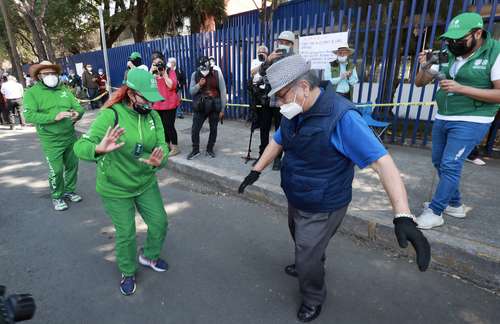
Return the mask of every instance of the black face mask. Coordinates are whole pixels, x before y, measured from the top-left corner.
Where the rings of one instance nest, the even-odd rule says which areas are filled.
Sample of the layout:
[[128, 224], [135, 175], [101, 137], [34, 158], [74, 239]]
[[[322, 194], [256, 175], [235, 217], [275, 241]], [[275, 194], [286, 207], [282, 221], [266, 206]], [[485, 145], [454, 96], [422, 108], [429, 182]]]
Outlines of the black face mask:
[[135, 58], [137, 59], [130, 60], [133, 64], [134, 66], [139, 67], [141, 64], [142, 66], [142, 59], [140, 58]]
[[151, 111], [151, 106], [148, 104], [140, 104], [134, 103], [133, 106], [134, 111], [141, 115], [146, 115], [150, 113]]
[[463, 40], [452, 42], [454, 41], [449, 41], [447, 45], [448, 49], [451, 53], [457, 57], [460, 57], [465, 55], [471, 52], [475, 47], [477, 43], [475, 37], [473, 37], [470, 46], [467, 46], [467, 40]]

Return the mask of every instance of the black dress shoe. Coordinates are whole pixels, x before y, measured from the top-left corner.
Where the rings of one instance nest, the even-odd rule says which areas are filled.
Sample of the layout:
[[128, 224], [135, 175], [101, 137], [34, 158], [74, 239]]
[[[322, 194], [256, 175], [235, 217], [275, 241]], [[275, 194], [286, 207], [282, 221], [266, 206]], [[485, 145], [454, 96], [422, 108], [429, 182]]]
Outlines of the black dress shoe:
[[287, 265], [284, 269], [285, 273], [289, 275], [290, 276], [294, 277], [298, 277], [298, 274], [296, 269], [295, 264], [289, 264], [291, 265]]
[[310, 306], [303, 303], [302, 303], [297, 314], [297, 318], [302, 322], [308, 322], [312, 321], [318, 317], [320, 315], [322, 306], [320, 305], [314, 306]]

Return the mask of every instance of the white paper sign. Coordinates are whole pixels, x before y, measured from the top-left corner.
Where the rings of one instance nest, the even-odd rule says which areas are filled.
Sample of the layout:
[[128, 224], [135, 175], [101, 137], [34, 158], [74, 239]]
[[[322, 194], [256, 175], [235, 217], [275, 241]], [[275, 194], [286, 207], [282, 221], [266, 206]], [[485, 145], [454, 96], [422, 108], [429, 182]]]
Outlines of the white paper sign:
[[348, 38], [348, 32], [342, 32], [340, 33], [333, 33], [309, 36], [300, 37], [299, 42], [299, 54], [304, 57], [307, 61], [311, 61], [311, 69], [322, 69], [335, 59], [335, 54], [333, 54], [333, 50], [337, 50], [340, 45], [347, 44]]
[[83, 67], [83, 63], [75, 63], [76, 73], [77, 74], [81, 77], [83, 73], [84, 69]]

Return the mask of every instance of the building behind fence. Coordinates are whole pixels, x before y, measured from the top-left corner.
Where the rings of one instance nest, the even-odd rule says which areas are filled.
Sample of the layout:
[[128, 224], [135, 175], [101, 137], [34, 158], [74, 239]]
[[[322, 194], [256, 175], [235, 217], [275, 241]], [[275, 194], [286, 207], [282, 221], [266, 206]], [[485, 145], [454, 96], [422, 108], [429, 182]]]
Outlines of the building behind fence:
[[[452, 17], [464, 11], [477, 11], [484, 17], [486, 27], [496, 39], [500, 38], [500, 25], [496, 23], [497, 1], [412, 0], [404, 1], [382, 1], [378, 4], [355, 7], [347, 6], [350, 1], [298, 0], [282, 5], [274, 12], [271, 23], [261, 23], [257, 10], [228, 17], [227, 21], [215, 31], [184, 36], [177, 36], [108, 49], [112, 87], [121, 86], [129, 54], [134, 51], [140, 52], [146, 65], [151, 65], [150, 57], [153, 51], [160, 50], [168, 57], [176, 57], [178, 64], [186, 73], [188, 80], [196, 65], [197, 58], [202, 55], [214, 56], [226, 79], [229, 103], [236, 104], [248, 104], [246, 82], [250, 76], [250, 62], [256, 55], [257, 45], [264, 44], [272, 49], [278, 34], [284, 30], [293, 30], [298, 37], [335, 32], [349, 31], [349, 43], [355, 50], [353, 57], [361, 83], [355, 87], [353, 101], [357, 103], [386, 103], [431, 102], [438, 84], [429, 85], [423, 88], [415, 88], [414, 82], [418, 67], [416, 63], [417, 55], [422, 49], [441, 48], [443, 44], [437, 39], [444, 31]], [[426, 105], [396, 105], [391, 107], [375, 108], [374, 113], [377, 118], [392, 123], [385, 141], [406, 144], [428, 145], [431, 135], [432, 121], [437, 107]], [[76, 63], [89, 63], [96, 67], [105, 67], [102, 50], [63, 58], [60, 62], [66, 69], [75, 68]], [[227, 118], [244, 119], [249, 116], [249, 108], [242, 106], [231, 106], [226, 108]], [[185, 97], [190, 97], [185, 90]]]

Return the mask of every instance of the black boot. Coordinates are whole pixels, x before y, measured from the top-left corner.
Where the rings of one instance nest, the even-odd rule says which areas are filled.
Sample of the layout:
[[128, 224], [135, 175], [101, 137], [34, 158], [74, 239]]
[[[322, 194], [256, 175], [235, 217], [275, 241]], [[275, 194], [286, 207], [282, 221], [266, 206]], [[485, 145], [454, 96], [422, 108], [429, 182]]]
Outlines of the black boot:
[[312, 321], [318, 317], [320, 315], [322, 306], [321, 305], [311, 306], [308, 305], [304, 303], [302, 303], [297, 314], [297, 318], [302, 322], [308, 322]]

